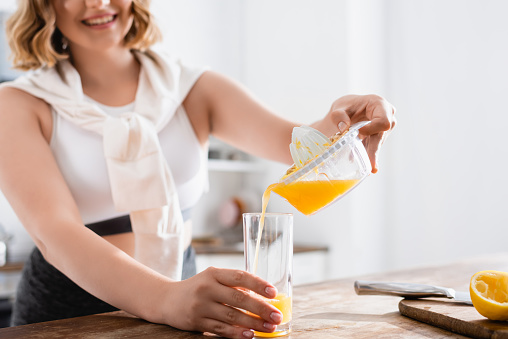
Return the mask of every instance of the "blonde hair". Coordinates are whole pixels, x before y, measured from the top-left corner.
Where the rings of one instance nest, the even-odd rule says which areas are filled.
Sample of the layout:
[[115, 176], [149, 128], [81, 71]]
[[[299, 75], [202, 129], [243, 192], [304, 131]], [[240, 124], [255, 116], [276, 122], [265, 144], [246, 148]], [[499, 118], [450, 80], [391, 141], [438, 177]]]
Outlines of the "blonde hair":
[[[6, 23], [6, 33], [11, 52], [11, 57], [14, 68], [22, 70], [36, 69], [45, 66], [52, 67], [60, 60], [67, 59], [70, 55], [64, 48], [62, 34], [55, 24], [55, 14], [49, 0], [20, 0], [17, 11], [13, 13]], [[129, 48], [142, 51], [161, 40], [161, 34], [149, 9], [150, 0], [132, 0], [133, 23], [124, 40], [125, 46]]]

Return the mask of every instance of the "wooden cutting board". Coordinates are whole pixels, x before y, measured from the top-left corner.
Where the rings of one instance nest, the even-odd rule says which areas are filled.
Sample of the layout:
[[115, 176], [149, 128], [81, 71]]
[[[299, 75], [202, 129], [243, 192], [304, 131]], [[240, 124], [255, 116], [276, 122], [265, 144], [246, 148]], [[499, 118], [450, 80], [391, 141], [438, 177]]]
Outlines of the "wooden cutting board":
[[479, 338], [508, 339], [508, 321], [491, 321], [480, 315], [473, 306], [466, 305], [461, 303], [448, 300], [426, 300], [422, 299], [416, 300], [403, 299], [399, 304], [399, 312], [403, 315], [428, 324], [470, 337]]

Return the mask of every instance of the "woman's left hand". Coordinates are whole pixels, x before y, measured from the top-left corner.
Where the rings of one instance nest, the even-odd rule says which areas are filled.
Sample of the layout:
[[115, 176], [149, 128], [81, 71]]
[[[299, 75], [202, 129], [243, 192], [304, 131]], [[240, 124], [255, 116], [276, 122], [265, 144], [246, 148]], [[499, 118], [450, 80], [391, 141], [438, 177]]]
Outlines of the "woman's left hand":
[[394, 116], [396, 108], [383, 98], [376, 95], [347, 95], [338, 99], [333, 103], [329, 112], [323, 119], [318, 121], [310, 125], [330, 137], [339, 131], [342, 132], [347, 129], [356, 122], [369, 120], [371, 123], [361, 129], [359, 135], [363, 142], [369, 156], [372, 167], [372, 173], [376, 173], [378, 169], [378, 154], [380, 147], [391, 130], [395, 127], [396, 121]]

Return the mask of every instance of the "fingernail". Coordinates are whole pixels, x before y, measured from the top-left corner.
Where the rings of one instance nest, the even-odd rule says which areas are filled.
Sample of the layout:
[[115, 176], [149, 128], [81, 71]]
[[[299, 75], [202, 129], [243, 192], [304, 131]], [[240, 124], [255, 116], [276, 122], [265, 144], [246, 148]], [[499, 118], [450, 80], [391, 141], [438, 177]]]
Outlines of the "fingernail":
[[266, 287], [265, 289], [265, 293], [268, 295], [276, 295], [277, 293], [277, 289], [273, 287]]
[[249, 331], [247, 330], [243, 332], [242, 335], [246, 338], [253, 338], [254, 334], [252, 331]]
[[278, 323], [282, 321], [282, 314], [281, 314], [277, 312], [273, 312], [270, 314], [270, 318], [276, 322]]
[[263, 325], [263, 327], [271, 331], [274, 330], [275, 330], [276, 326], [275, 324], [270, 324], [272, 323], [265, 322]]
[[340, 132], [340, 133], [344, 133], [347, 129], [347, 124], [345, 122], [341, 121], [340, 123], [339, 121], [338, 128]]

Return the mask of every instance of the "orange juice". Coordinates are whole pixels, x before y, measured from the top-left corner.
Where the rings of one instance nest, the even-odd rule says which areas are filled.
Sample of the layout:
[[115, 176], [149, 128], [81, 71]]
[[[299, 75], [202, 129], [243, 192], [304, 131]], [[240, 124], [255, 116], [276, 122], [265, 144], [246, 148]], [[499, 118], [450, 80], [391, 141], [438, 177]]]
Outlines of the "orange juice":
[[278, 293], [276, 297], [273, 299], [267, 299], [266, 301], [274, 306], [282, 312], [283, 316], [282, 324], [286, 323], [291, 320], [292, 316], [292, 298], [284, 293]]
[[[292, 320], [292, 298], [284, 293], [278, 293], [274, 299], [263, 299], [267, 302], [271, 304], [281, 311], [283, 315], [283, 319], [281, 324], [285, 324]], [[271, 333], [254, 331], [256, 337], [276, 337], [288, 334], [287, 331], [273, 332]]]
[[280, 183], [269, 186], [271, 190], [284, 198], [299, 211], [306, 215], [310, 215], [327, 205], [346, 192], [356, 184], [359, 180], [318, 180], [314, 181], [298, 181], [288, 184]]

